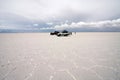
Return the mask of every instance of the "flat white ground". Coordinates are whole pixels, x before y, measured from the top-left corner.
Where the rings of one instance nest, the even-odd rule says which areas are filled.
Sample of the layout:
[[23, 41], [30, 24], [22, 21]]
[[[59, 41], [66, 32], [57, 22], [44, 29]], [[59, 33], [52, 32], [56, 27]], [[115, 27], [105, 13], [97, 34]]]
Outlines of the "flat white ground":
[[10, 33], [12, 34], [7, 33], [5, 33], [0, 34], [0, 80], [120, 80], [120, 33], [78, 33], [68, 37], [62, 37], [52, 36], [48, 34], [50, 33]]

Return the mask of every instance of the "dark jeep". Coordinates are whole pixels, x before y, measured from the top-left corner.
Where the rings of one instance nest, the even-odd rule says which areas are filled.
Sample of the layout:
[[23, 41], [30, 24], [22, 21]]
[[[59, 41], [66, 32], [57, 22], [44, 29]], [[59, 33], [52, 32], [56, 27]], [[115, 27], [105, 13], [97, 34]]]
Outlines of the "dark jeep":
[[50, 35], [56, 35], [61, 32], [57, 31], [53, 31], [55, 32], [51, 32]]
[[56, 35], [59, 37], [62, 36], [67, 36], [72, 35], [72, 32], [68, 32], [67, 30], [64, 30]]
[[57, 35], [58, 37], [63, 36], [67, 36], [72, 35], [72, 32], [68, 32], [67, 30], [64, 30], [60, 32], [58, 31], [51, 32], [50, 35]]

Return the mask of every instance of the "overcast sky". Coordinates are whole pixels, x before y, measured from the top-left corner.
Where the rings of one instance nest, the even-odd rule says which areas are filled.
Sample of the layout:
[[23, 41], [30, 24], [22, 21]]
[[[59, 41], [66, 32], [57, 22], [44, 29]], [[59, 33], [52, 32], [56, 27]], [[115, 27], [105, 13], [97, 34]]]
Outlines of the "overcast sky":
[[85, 31], [91, 31], [89, 30], [96, 31], [100, 31], [98, 30], [106, 31], [110, 30], [111, 31], [120, 31], [120, 9], [119, 11], [120, 5], [120, 0], [0, 0], [0, 30], [17, 30], [40, 30], [59, 29], [65, 29]]

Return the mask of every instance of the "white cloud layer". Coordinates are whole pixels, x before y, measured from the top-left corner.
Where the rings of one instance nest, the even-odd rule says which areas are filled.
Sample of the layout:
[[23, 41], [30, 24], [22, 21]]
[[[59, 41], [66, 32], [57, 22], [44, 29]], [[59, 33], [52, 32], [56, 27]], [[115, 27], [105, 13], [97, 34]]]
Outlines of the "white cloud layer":
[[63, 18], [75, 16], [82, 16], [80, 17], [84, 16], [80, 14], [83, 14], [89, 17], [88, 20], [91, 19], [89, 20], [93, 19], [96, 20], [103, 19], [107, 19], [113, 17], [115, 17], [120, 14], [120, 9], [119, 11], [120, 4], [119, 6], [120, 1], [118, 0], [0, 0], [0, 13], [1, 11], [4, 12], [8, 12], [13, 13], [18, 15], [23, 16], [29, 19], [34, 20], [52, 20], [50, 19], [54, 20], [54, 18]]
[[[99, 28], [97, 29], [108, 27], [108, 28], [112, 27], [119, 27], [120, 9], [119, 11], [120, 4], [120, 0], [0, 0], [0, 29], [24, 29], [24, 28], [29, 30], [30, 29], [46, 29], [47, 27], [47, 30], [53, 28], [52, 26], [55, 26], [54, 29], [67, 28], [71, 29], [78, 28]], [[106, 20], [108, 21], [105, 21]], [[91, 21], [93, 22], [90, 22]]]
[[115, 19], [117, 20], [107, 20], [103, 21], [91, 22], [79, 22], [75, 23], [73, 22], [70, 24], [64, 23], [66, 24], [57, 25], [53, 28], [57, 30], [70, 29], [74, 29], [78, 28], [76, 29], [83, 28], [90, 28], [88, 29], [93, 28], [94, 29], [95, 28], [99, 29], [104, 28], [120, 28], [120, 19]]

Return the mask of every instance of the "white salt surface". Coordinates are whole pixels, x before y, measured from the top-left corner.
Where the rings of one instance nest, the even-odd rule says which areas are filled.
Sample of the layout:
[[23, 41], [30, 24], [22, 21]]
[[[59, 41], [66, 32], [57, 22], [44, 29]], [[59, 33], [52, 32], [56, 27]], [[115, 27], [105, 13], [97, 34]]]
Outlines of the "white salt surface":
[[68, 37], [62, 37], [52, 36], [48, 34], [50, 33], [10, 33], [12, 34], [6, 33], [1, 33], [0, 36], [0, 80], [120, 80], [120, 33], [78, 33]]

